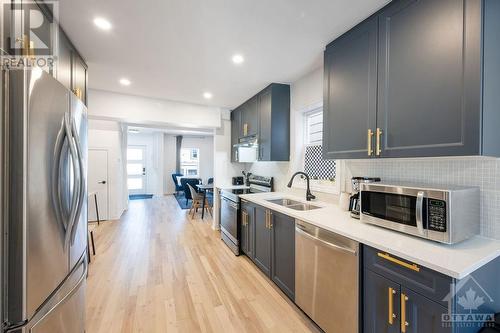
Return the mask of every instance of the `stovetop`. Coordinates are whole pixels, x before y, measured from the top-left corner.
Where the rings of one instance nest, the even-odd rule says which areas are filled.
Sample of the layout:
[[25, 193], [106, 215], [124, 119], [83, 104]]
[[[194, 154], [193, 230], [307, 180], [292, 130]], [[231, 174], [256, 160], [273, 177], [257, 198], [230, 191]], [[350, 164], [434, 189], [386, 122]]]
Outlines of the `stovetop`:
[[235, 202], [239, 202], [239, 195], [255, 193], [270, 192], [273, 190], [273, 178], [271, 177], [258, 176], [254, 175], [250, 175], [249, 180], [249, 186], [246, 188], [236, 188], [238, 189], [230, 188], [226, 189], [222, 188], [221, 191], [221, 196], [226, 198]]

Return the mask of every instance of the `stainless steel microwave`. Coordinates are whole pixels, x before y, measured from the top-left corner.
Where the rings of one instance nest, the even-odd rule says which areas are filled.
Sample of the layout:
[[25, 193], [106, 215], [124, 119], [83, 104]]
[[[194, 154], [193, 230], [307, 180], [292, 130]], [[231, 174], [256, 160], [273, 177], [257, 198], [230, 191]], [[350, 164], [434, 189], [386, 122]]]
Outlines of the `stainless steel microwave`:
[[479, 188], [473, 187], [445, 186], [433, 186], [414, 184], [370, 183], [361, 184], [360, 205], [360, 221], [395, 230], [401, 232], [435, 241], [450, 244], [459, 242], [478, 234], [480, 230], [480, 195]]

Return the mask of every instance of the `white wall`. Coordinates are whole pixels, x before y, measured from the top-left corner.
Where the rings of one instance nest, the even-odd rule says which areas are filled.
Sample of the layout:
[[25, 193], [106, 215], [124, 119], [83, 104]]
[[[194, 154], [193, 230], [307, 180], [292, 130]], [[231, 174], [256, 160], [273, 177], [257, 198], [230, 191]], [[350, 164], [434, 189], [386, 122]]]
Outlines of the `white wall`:
[[199, 157], [200, 161], [199, 168], [199, 176], [202, 180], [205, 185], [209, 179], [214, 177], [214, 147], [213, 143], [214, 139], [212, 136], [200, 137], [189, 137], [183, 136], [181, 148], [199, 148]]
[[[231, 163], [231, 129], [230, 114], [228, 111], [224, 111], [222, 117], [222, 124], [221, 128], [215, 131], [214, 140], [214, 186], [218, 188], [231, 185], [231, 178], [234, 176], [239, 176], [244, 168], [244, 164]], [[216, 197], [214, 201], [214, 217], [212, 226], [214, 230], [219, 228], [219, 207], [218, 192], [213, 193]]]
[[164, 184], [164, 194], [171, 194], [175, 192], [175, 188], [173, 180], [171, 175], [176, 172], [176, 137], [171, 135], [164, 135], [164, 143], [163, 147], [164, 149], [164, 162], [163, 160], [164, 168], [164, 175], [165, 179]]
[[95, 119], [110, 120], [133, 124], [152, 125], [171, 127], [204, 128], [219, 128], [221, 124], [221, 109], [216, 107], [212, 107], [186, 103], [142, 97], [90, 89], [89, 92], [89, 117]]
[[235, 176], [241, 176], [241, 171], [245, 169], [244, 164], [231, 163], [231, 124], [229, 111], [223, 111], [222, 118], [222, 124], [221, 128], [215, 131], [214, 140], [214, 183], [216, 187], [221, 187], [231, 185], [232, 177]]
[[126, 185], [123, 180], [124, 171], [122, 157], [122, 130], [120, 124], [115, 122], [96, 120], [91, 119], [89, 122], [88, 140], [89, 149], [105, 149], [108, 153], [108, 185], [109, 205], [108, 209], [109, 213], [109, 219], [119, 219], [123, 212], [126, 208], [127, 204], [122, 194], [126, 189]]
[[146, 189], [145, 193], [156, 195], [163, 195], [164, 187], [164, 137], [163, 139], [164, 134], [160, 132], [153, 132], [151, 133], [129, 133], [128, 138], [128, 146], [144, 146], [146, 150]]

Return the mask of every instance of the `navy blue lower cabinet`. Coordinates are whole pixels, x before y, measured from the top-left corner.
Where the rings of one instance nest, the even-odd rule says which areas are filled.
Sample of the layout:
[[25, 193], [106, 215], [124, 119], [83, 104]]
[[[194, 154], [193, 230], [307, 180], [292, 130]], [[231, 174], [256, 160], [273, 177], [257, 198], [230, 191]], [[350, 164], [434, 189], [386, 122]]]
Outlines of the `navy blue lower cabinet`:
[[364, 300], [363, 311], [363, 332], [368, 333], [400, 333], [400, 285], [380, 275], [369, 270], [364, 269], [364, 287], [363, 296]]
[[448, 313], [448, 309], [435, 302], [430, 300], [425, 297], [406, 288], [402, 287], [400, 304], [401, 308], [401, 321], [403, 326], [404, 324], [407, 333], [452, 333], [452, 328], [443, 319], [443, 314], [444, 316]]
[[271, 278], [278, 286], [290, 299], [294, 300], [295, 296], [295, 222], [294, 218], [288, 216], [277, 212], [271, 212], [272, 245]]
[[254, 230], [254, 252], [253, 261], [261, 270], [266, 276], [270, 277], [271, 271], [271, 230], [269, 221], [269, 217], [270, 211], [265, 208], [260, 206], [255, 206]]
[[443, 315], [448, 314], [448, 309], [441, 305], [368, 269], [364, 269], [364, 289], [363, 324], [365, 333], [452, 333], [452, 328], [443, 321]]
[[362, 317], [364, 332], [373, 333], [477, 333], [492, 317], [494, 313], [500, 312], [500, 287], [498, 283], [498, 277], [500, 273], [500, 257], [494, 260], [462, 279], [457, 280], [430, 269], [368, 246], [363, 246], [363, 313]]
[[254, 258], [254, 248], [255, 220], [255, 206], [252, 204], [244, 200], [241, 200], [241, 220], [240, 245], [241, 251], [253, 260]]

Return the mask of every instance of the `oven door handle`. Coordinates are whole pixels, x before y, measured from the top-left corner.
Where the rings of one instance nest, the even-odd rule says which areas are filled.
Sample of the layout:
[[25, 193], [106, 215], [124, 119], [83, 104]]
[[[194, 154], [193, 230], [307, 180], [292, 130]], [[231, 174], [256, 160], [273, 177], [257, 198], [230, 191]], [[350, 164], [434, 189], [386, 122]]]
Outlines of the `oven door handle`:
[[417, 194], [416, 207], [416, 221], [418, 233], [424, 237], [425, 233], [423, 225], [423, 207], [424, 197], [425, 193], [423, 191], [419, 191]]
[[224, 197], [221, 198], [228, 204], [228, 205], [232, 207], [232, 208], [237, 210], [238, 209], [238, 205], [232, 201]]

